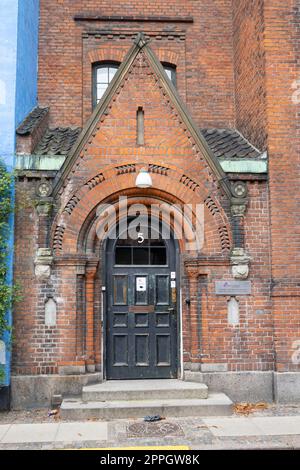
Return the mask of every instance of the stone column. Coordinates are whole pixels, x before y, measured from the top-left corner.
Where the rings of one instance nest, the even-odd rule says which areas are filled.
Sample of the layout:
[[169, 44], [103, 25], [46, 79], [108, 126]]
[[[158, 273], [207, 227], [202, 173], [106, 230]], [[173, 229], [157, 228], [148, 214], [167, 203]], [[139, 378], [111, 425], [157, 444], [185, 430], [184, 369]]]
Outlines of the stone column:
[[37, 185], [36, 190], [37, 198], [35, 202], [35, 205], [38, 216], [38, 248], [35, 260], [35, 274], [38, 280], [47, 280], [51, 274], [51, 267], [53, 259], [51, 250], [48, 245], [49, 229], [49, 221], [53, 206], [53, 200], [51, 196], [52, 190], [52, 186], [50, 182], [42, 179]]
[[37, 198], [36, 203], [36, 207], [39, 218], [38, 242], [39, 248], [45, 248], [49, 247], [48, 242], [49, 220], [53, 206], [53, 198], [51, 197], [52, 191], [52, 184], [48, 181], [43, 178], [37, 183], [36, 190]]
[[88, 372], [95, 372], [95, 359], [94, 336], [94, 289], [95, 277], [97, 270], [97, 262], [89, 263], [86, 269], [86, 367]]
[[231, 210], [233, 234], [234, 247], [231, 254], [232, 275], [235, 279], [246, 279], [249, 274], [249, 266], [250, 258], [245, 251], [244, 246], [245, 243], [244, 238], [244, 220], [247, 207], [247, 185], [243, 182], [239, 181], [234, 183], [231, 188], [233, 196], [231, 200]]
[[44, 248], [48, 247], [48, 239], [49, 223], [49, 219], [51, 214], [53, 201], [49, 198], [46, 200], [39, 200], [36, 205], [36, 209], [39, 217], [38, 228], [38, 245], [40, 248]]

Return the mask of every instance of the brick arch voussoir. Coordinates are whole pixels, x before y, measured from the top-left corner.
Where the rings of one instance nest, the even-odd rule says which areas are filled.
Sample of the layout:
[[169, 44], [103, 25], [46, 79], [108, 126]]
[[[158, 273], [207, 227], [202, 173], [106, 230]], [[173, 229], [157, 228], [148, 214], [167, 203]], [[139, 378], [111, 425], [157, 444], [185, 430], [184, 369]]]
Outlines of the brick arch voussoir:
[[[61, 255], [65, 253], [77, 253], [79, 235], [89, 216], [100, 203], [110, 199], [113, 195], [134, 190], [137, 171], [136, 163], [128, 162], [118, 166], [111, 166], [89, 178], [73, 195], [57, 215], [52, 226], [51, 235], [51, 245], [56, 255]], [[152, 191], [156, 191], [174, 196], [174, 200], [180, 201], [184, 204], [204, 203], [214, 219], [220, 237], [222, 250], [225, 254], [232, 246], [232, 237], [230, 225], [226, 213], [215, 195], [210, 194], [204, 184], [196, 180], [173, 165], [163, 166], [155, 163], [138, 163], [138, 167], [147, 165], [152, 176], [153, 182], [153, 190], [146, 190], [150, 197]]]
[[175, 52], [161, 48], [156, 51], [156, 53], [160, 62], [164, 62], [177, 66], [179, 62], [179, 55]]
[[101, 45], [101, 48], [98, 48], [93, 50], [88, 53], [88, 57], [91, 64], [99, 62], [106, 62], [113, 61], [121, 63], [123, 61], [126, 54], [126, 50], [123, 48], [113, 48], [110, 46]]

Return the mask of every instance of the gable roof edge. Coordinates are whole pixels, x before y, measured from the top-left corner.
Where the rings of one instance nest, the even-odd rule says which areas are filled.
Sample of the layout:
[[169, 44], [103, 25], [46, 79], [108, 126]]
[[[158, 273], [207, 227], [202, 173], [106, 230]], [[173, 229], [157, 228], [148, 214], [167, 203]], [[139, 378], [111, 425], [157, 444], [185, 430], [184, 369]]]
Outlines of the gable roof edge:
[[124, 59], [109, 86], [106, 90], [98, 105], [97, 105], [92, 114], [83, 128], [77, 140], [71, 150], [69, 157], [65, 161], [61, 169], [57, 174], [54, 182], [53, 195], [55, 198], [63, 184], [64, 178], [68, 173], [85, 143], [86, 143], [92, 134], [99, 119], [103, 115], [104, 115], [110, 103], [112, 98], [123, 79], [138, 53], [145, 44], [137, 43], [136, 40], [134, 44], [130, 49]]
[[229, 181], [218, 160], [209, 147], [203, 135], [191, 116], [187, 108], [180, 98], [176, 89], [172, 83], [168, 78], [161, 64], [154, 53], [151, 48], [146, 46], [145, 51], [156, 72], [161, 78], [165, 89], [189, 131], [193, 137], [198, 147], [203, 151], [204, 157], [213, 173], [214, 173], [229, 199], [232, 197]]
[[176, 109], [196, 143], [198, 147], [203, 153], [203, 155], [211, 170], [217, 178], [219, 183], [229, 199], [232, 197], [229, 181], [219, 162], [212, 152], [200, 130], [192, 118], [189, 111], [183, 103], [171, 81], [168, 78], [160, 62], [144, 38], [143, 33], [139, 33], [134, 41], [133, 45], [126, 55], [114, 77], [105, 92], [102, 98], [85, 125], [71, 150], [69, 158], [66, 159], [61, 169], [56, 176], [53, 191], [53, 196], [55, 197], [63, 185], [65, 178], [75, 162], [83, 147], [93, 133], [96, 125], [100, 118], [106, 111], [110, 103], [112, 98], [136, 57], [140, 50], [144, 49], [150, 63], [153, 67], [155, 72], [161, 79], [164, 88]]

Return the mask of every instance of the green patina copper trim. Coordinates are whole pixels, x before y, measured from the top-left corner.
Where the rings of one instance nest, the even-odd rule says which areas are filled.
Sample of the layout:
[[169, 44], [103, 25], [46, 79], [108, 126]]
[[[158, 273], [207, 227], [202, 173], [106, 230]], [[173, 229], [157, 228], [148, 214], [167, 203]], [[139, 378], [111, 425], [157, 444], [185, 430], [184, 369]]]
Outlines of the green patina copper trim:
[[[40, 156], [34, 155], [16, 155], [16, 169], [19, 170], [59, 171], [64, 163], [66, 157], [61, 155], [44, 155]], [[220, 162], [222, 168], [225, 173], [245, 173], [260, 174], [267, 173], [267, 160], [224, 160]]]
[[47, 170], [58, 171], [62, 166], [64, 162], [66, 157], [61, 155], [44, 155], [40, 156], [36, 155], [16, 155], [16, 170]]
[[268, 169], [266, 160], [221, 160], [220, 163], [222, 168], [225, 173], [247, 173], [258, 174], [267, 173]]

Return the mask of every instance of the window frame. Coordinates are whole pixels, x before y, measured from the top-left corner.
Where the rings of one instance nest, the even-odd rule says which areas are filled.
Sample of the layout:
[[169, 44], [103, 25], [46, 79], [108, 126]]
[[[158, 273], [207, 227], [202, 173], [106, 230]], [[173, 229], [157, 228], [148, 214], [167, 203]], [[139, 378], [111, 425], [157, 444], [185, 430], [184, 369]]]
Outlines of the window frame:
[[105, 61], [97, 62], [92, 65], [92, 107], [94, 110], [98, 103], [97, 102], [97, 71], [102, 68], [108, 68], [113, 66], [117, 68], [117, 71], [120, 66], [120, 62], [111, 60], [109, 61]]
[[165, 72], [166, 74], [166, 70], [169, 70], [171, 73], [171, 79], [168, 77], [171, 82], [176, 89], [177, 89], [177, 69], [176, 65], [171, 63], [165, 62], [161, 62], [161, 66], [162, 65]]

